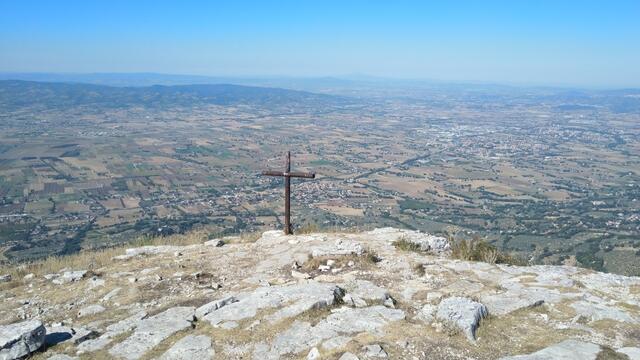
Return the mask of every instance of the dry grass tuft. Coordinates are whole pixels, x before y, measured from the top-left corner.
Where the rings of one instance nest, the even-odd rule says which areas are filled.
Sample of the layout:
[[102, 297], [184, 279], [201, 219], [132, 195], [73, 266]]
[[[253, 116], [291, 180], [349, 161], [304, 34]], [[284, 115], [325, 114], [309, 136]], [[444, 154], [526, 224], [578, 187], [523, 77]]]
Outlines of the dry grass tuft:
[[58, 272], [63, 269], [78, 270], [76, 269], [93, 270], [112, 264], [114, 256], [122, 254], [124, 249], [150, 245], [154, 246], [165, 245], [183, 246], [201, 243], [207, 240], [207, 234], [203, 231], [195, 231], [183, 234], [179, 234], [163, 237], [150, 237], [146, 236], [140, 237], [131, 242], [113, 247], [101, 249], [88, 249], [77, 253], [66, 255], [56, 255], [32, 262], [17, 264], [8, 264], [0, 267], [0, 274], [12, 274], [12, 283], [22, 279], [26, 275], [32, 273], [36, 275], [41, 275]]
[[501, 252], [493, 245], [489, 243], [484, 239], [477, 237], [468, 240], [464, 239], [456, 241], [452, 236], [448, 237], [452, 251], [452, 258], [469, 261], [479, 261], [492, 264], [499, 263], [524, 266], [528, 264], [525, 260], [515, 256]]
[[396, 248], [400, 250], [407, 251], [420, 252], [422, 248], [418, 244], [411, 242], [406, 239], [406, 236], [402, 235], [399, 239], [393, 242], [393, 244]]

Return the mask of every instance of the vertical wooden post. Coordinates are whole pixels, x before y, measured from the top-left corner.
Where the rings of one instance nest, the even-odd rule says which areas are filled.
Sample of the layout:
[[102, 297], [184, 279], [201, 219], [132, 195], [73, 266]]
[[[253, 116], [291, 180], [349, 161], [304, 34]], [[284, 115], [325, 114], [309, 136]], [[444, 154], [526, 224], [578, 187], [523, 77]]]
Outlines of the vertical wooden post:
[[286, 161], [285, 170], [286, 175], [284, 179], [285, 183], [285, 226], [284, 233], [287, 235], [291, 234], [290, 210], [290, 175], [289, 177], [290, 169], [290, 151], [287, 151], [286, 157]]
[[315, 178], [315, 173], [299, 172], [291, 172], [291, 166], [290, 151], [287, 151], [286, 156], [285, 172], [275, 171], [263, 171], [261, 175], [270, 176], [284, 177], [285, 193], [285, 216], [284, 233], [288, 235], [292, 233], [291, 223], [290, 216], [290, 193], [291, 179], [292, 177], [301, 178], [307, 178], [311, 179]]

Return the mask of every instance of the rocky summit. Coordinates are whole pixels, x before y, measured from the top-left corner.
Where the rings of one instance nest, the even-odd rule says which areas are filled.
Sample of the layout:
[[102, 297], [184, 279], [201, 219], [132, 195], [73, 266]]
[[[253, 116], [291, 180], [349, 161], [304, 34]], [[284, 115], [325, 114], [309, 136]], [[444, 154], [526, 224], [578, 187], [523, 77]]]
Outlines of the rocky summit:
[[[187, 246], [148, 246], [123, 250], [104, 266], [69, 262], [73, 266], [53, 273], [12, 274], [2, 285], [0, 296], [0, 359], [163, 359], [611, 359], [640, 359], [640, 278], [608, 274], [569, 266], [517, 266], [453, 260], [449, 244], [444, 238], [413, 231], [385, 228], [361, 233], [320, 233], [286, 236], [279, 231], [267, 231], [254, 242], [240, 237], [229, 237]], [[414, 246], [396, 246], [401, 241]]]

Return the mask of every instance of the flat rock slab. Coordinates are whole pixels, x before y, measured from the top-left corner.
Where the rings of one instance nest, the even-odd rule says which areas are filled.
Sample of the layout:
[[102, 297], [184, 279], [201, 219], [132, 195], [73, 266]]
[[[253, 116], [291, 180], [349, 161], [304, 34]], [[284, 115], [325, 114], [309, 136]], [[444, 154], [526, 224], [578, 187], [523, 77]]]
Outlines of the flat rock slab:
[[311, 253], [312, 257], [331, 256], [355, 255], [358, 256], [364, 254], [364, 248], [361, 243], [356, 241], [343, 239], [338, 239], [332, 244], [326, 244], [318, 246], [312, 248]]
[[445, 254], [449, 252], [451, 248], [448, 240], [444, 237], [431, 235], [417, 231], [396, 229], [394, 228], [380, 228], [367, 232], [367, 234], [383, 240], [389, 243], [392, 243], [401, 239], [413, 244], [418, 245], [421, 251], [429, 252], [436, 255]]
[[451, 324], [462, 330], [470, 342], [475, 342], [475, 333], [482, 318], [486, 317], [488, 314], [487, 308], [482, 304], [467, 298], [459, 297], [450, 297], [441, 301], [437, 308], [436, 317], [443, 322]]
[[388, 291], [385, 289], [376, 285], [370, 281], [366, 280], [361, 280], [359, 279], [345, 284], [345, 290], [354, 297], [369, 301], [378, 301], [383, 302], [391, 297]]
[[341, 336], [366, 332], [374, 335], [390, 322], [399, 321], [405, 319], [405, 314], [402, 310], [389, 308], [382, 306], [373, 306], [365, 308], [343, 308], [329, 315], [314, 326], [307, 322], [296, 321], [290, 328], [276, 337], [271, 347], [259, 348], [254, 352], [253, 359], [278, 359], [287, 354], [296, 354], [318, 345], [325, 340]]
[[238, 294], [233, 297], [238, 301], [229, 303], [222, 307], [213, 310], [204, 316], [203, 320], [208, 322], [215, 326], [219, 326], [225, 322], [235, 322], [255, 316], [258, 310], [269, 308], [280, 308], [276, 312], [268, 316], [267, 320], [273, 323], [286, 318], [296, 316], [307, 310], [326, 307], [334, 304], [342, 298], [344, 292], [337, 285], [314, 282], [284, 286], [260, 287], [253, 291]]
[[104, 348], [112, 342], [112, 339], [119, 335], [136, 327], [140, 321], [147, 317], [147, 312], [141, 311], [127, 318], [108, 326], [105, 333], [101, 335], [97, 338], [88, 340], [80, 343], [77, 349], [79, 354], [97, 351]]
[[79, 359], [77, 357], [73, 357], [65, 354], [57, 354], [48, 358], [47, 360], [75, 360]]
[[520, 355], [504, 357], [499, 360], [595, 360], [601, 349], [599, 345], [571, 339], [559, 343], [528, 355]]
[[138, 359], [144, 355], [144, 353], [156, 346], [165, 339], [177, 332], [191, 327], [192, 323], [195, 319], [194, 315], [195, 307], [173, 307], [157, 315], [139, 321], [133, 334], [122, 342], [117, 344], [109, 350], [109, 354], [117, 358], [121, 358], [131, 360]]
[[0, 326], [0, 360], [11, 360], [25, 357], [39, 349], [44, 343], [46, 330], [42, 323], [38, 320], [30, 320], [28, 321]]
[[213, 359], [215, 352], [212, 347], [211, 339], [207, 336], [203, 335], [196, 336], [194, 335], [187, 335], [177, 342], [158, 359], [161, 360], [189, 360], [196, 359], [200, 360]]

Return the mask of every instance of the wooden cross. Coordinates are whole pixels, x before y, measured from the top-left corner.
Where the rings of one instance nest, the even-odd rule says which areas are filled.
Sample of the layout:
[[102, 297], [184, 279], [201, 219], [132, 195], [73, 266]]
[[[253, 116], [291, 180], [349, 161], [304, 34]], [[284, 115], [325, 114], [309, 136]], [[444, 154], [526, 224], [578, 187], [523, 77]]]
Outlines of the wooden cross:
[[299, 178], [315, 178], [315, 173], [297, 172], [291, 172], [290, 169], [291, 165], [290, 156], [290, 151], [287, 151], [286, 156], [285, 172], [275, 171], [263, 171], [261, 175], [269, 176], [273, 176], [284, 177], [285, 195], [285, 216], [284, 233], [287, 235], [291, 234], [290, 211], [290, 180], [292, 177]]

